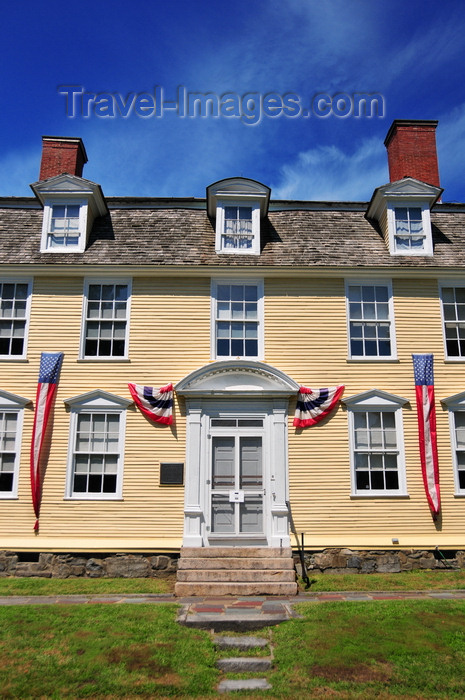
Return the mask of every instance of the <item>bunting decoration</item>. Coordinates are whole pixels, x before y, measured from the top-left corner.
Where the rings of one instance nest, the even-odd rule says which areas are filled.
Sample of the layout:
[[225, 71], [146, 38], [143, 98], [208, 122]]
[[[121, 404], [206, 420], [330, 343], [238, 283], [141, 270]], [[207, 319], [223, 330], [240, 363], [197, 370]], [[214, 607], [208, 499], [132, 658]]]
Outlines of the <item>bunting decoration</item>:
[[435, 403], [433, 365], [433, 354], [412, 354], [415, 384], [418, 422], [420, 457], [423, 481], [427, 498], [432, 513], [433, 521], [437, 519], [440, 509], [439, 467], [438, 462]]
[[151, 420], [155, 422], [167, 425], [171, 425], [173, 421], [173, 385], [169, 384], [157, 390], [152, 387], [129, 383], [128, 388], [135, 403], [144, 415]]
[[41, 356], [33, 426], [30, 456], [30, 476], [33, 507], [36, 519], [33, 531], [38, 532], [43, 477], [45, 466], [41, 462], [42, 450], [50, 416], [54, 403], [60, 371], [63, 359], [63, 352], [54, 353], [43, 352]]
[[344, 390], [344, 385], [333, 387], [314, 390], [304, 387], [300, 387], [298, 395], [295, 415], [293, 423], [294, 427], [300, 428], [307, 427], [317, 424], [333, 411], [337, 405]]

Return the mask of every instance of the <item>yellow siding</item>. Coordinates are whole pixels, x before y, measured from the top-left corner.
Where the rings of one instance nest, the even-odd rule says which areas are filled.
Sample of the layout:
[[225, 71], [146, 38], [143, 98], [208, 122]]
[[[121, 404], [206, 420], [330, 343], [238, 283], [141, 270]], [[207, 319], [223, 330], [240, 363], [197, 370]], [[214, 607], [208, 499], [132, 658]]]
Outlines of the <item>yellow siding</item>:
[[[344, 383], [346, 397], [375, 388], [407, 398], [410, 403], [403, 408], [408, 498], [351, 498], [347, 415], [342, 405], [335, 415], [318, 426], [297, 432], [291, 425], [295, 402], [290, 405], [289, 437], [290, 495], [296, 528], [305, 534], [306, 546], [390, 547], [395, 536], [402, 547], [463, 547], [463, 519], [465, 500], [454, 497], [454, 489], [448, 417], [438, 400], [465, 390], [465, 364], [445, 363], [437, 282], [427, 279], [393, 280], [393, 287], [398, 360], [394, 362], [348, 362], [346, 311], [343, 278], [316, 279], [310, 270], [306, 278], [270, 278], [265, 280], [265, 361], [290, 375], [297, 383], [315, 388]], [[179, 548], [182, 541], [184, 488], [159, 486], [160, 461], [185, 461], [185, 418], [183, 406], [176, 399], [174, 427], [153, 426], [132, 406], [127, 413], [122, 502], [64, 500], [70, 415], [63, 400], [98, 388], [129, 399], [127, 381], [157, 386], [176, 381], [210, 361], [210, 278], [134, 278], [131, 308], [129, 361], [79, 361], [83, 278], [36, 278], [34, 285], [27, 362], [6, 362], [1, 365], [1, 389], [35, 400], [40, 352], [63, 350], [65, 355], [55, 409], [53, 437], [44, 485], [39, 534], [34, 537], [28, 461], [33, 415], [31, 407], [25, 408], [18, 500], [0, 500], [0, 548], [84, 551], [141, 551]], [[420, 472], [411, 352], [434, 352], [443, 518], [441, 525], [435, 527], [429, 512]]]

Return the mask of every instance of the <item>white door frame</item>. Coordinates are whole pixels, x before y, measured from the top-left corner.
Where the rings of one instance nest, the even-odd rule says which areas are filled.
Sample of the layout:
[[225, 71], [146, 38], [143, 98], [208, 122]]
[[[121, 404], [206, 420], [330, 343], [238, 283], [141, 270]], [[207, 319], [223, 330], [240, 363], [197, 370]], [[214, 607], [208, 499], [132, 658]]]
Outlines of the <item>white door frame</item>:
[[[177, 394], [185, 397], [187, 426], [186, 451], [184, 526], [183, 546], [192, 547], [228, 544], [227, 538], [211, 538], [209, 529], [209, 486], [207, 482], [211, 474], [211, 453], [210, 424], [212, 416], [233, 415], [264, 416], [264, 458], [266, 501], [266, 524], [264, 538], [242, 537], [243, 545], [250, 545], [279, 547], [290, 546], [288, 507], [288, 410], [289, 398], [297, 393], [299, 386], [287, 375], [264, 363], [247, 361], [227, 361], [214, 363], [190, 374], [175, 387]], [[238, 545], [236, 539], [229, 544]]]

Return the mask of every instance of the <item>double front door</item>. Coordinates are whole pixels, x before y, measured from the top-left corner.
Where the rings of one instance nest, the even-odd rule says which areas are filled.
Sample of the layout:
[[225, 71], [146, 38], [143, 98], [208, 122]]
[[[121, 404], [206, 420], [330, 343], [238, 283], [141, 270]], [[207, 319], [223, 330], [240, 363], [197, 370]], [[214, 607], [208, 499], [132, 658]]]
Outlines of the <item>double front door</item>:
[[211, 442], [211, 468], [209, 509], [210, 513], [210, 534], [212, 538], [219, 537], [244, 539], [263, 536], [266, 530], [265, 521], [264, 446], [263, 419], [216, 419], [212, 418], [210, 434]]

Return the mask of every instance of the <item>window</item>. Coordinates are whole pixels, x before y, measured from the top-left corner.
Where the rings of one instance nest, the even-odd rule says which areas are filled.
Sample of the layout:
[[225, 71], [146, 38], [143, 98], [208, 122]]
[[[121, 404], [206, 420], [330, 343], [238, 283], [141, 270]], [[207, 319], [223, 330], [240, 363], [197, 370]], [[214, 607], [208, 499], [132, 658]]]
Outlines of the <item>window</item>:
[[457, 492], [461, 494], [465, 494], [465, 411], [453, 411], [453, 443], [456, 472], [456, 480]]
[[231, 249], [236, 250], [251, 249], [253, 245], [252, 218], [252, 208], [244, 206], [226, 206], [224, 212], [224, 231], [222, 237], [222, 249], [226, 250]]
[[349, 355], [353, 359], [361, 358], [368, 359], [391, 359], [395, 357], [395, 336], [394, 332], [392, 294], [390, 283], [382, 282], [357, 284], [349, 282], [346, 286], [348, 313]]
[[79, 220], [80, 206], [75, 204], [66, 204], [62, 205], [52, 205], [51, 220], [49, 239], [49, 247], [64, 246], [74, 246], [78, 245], [79, 239]]
[[263, 356], [263, 282], [221, 281], [212, 282], [213, 326], [212, 353], [217, 359], [240, 358], [258, 358]]
[[446, 350], [446, 357], [449, 359], [460, 359], [465, 358], [465, 286], [443, 286], [441, 290], [444, 331]]
[[4, 281], [0, 285], [0, 359], [17, 359], [26, 357], [26, 345], [30, 305], [31, 281]]
[[395, 245], [396, 251], [401, 251], [410, 252], [413, 250], [423, 250], [425, 236], [423, 231], [422, 216], [422, 211], [420, 207], [395, 207], [395, 221], [396, 225], [395, 238]]
[[67, 496], [71, 498], [120, 498], [122, 493], [122, 479], [125, 421], [125, 410], [131, 402], [125, 399], [98, 391], [65, 401], [72, 407], [69, 448], [69, 466], [67, 490]]
[[216, 253], [260, 254], [260, 207], [258, 203], [250, 204], [246, 202], [228, 203], [219, 203], [216, 212]]
[[119, 359], [126, 358], [128, 353], [128, 337], [130, 286], [129, 281], [118, 281], [102, 283], [95, 283], [89, 280], [85, 282], [84, 321], [82, 357], [86, 359]]
[[454, 468], [455, 492], [455, 496], [465, 496], [465, 392], [462, 392], [442, 400], [441, 403], [447, 407], [449, 414], [449, 423], [451, 439], [452, 457]]
[[0, 498], [15, 498], [17, 494], [20, 451], [24, 406], [29, 403], [29, 400], [0, 390]]
[[349, 409], [349, 418], [351, 453], [353, 495], [367, 495], [371, 496], [382, 495], [406, 495], [401, 407], [407, 400], [375, 390], [344, 400]]
[[44, 220], [42, 238], [41, 252], [83, 252], [85, 248], [88, 208], [87, 201], [79, 201], [59, 202], [48, 201], [44, 207]]
[[424, 203], [414, 203], [406, 205], [402, 202], [390, 202], [388, 209], [388, 220], [390, 247], [391, 253], [401, 255], [433, 255], [430, 209], [428, 204]]

